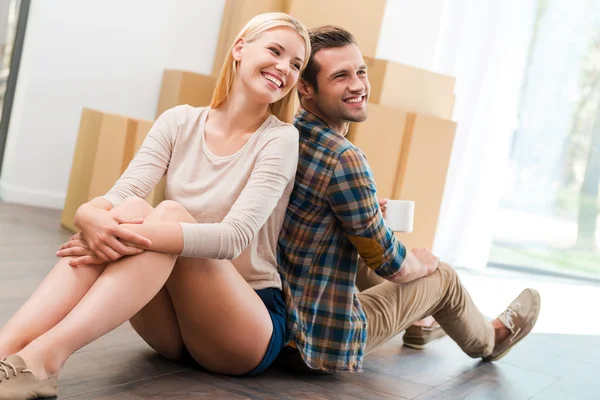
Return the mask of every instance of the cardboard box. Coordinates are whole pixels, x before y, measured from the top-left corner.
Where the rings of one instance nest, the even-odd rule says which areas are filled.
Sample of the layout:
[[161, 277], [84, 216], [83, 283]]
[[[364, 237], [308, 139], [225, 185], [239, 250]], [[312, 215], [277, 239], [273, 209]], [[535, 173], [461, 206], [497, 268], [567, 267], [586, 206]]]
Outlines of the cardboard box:
[[219, 76], [223, 61], [235, 38], [243, 27], [252, 17], [265, 12], [281, 11], [290, 14], [302, 22], [308, 29], [324, 25], [337, 25], [345, 28], [352, 33], [365, 56], [375, 57], [385, 10], [386, 0], [327, 0], [227, 0], [225, 4], [218, 43], [212, 71], [212, 75]]
[[393, 199], [411, 200], [415, 201], [415, 211], [413, 233], [397, 233], [397, 237], [410, 249], [417, 247], [432, 249], [435, 237], [452, 149], [457, 125], [453, 122], [437, 118], [419, 115], [415, 115], [412, 129], [408, 130], [404, 142], [397, 178], [397, 185], [394, 191]]
[[371, 85], [371, 92], [369, 101], [373, 103], [396, 107], [423, 115], [431, 116], [443, 119], [451, 120], [452, 116], [455, 98], [454, 92], [455, 84], [455, 78], [426, 70], [390, 61], [364, 57], [369, 68], [368, 72]]
[[79, 129], [66, 198], [61, 220], [61, 225], [75, 232], [77, 228], [73, 225], [73, 218], [79, 206], [96, 197], [104, 195], [111, 188], [127, 166], [131, 158], [132, 151], [135, 147], [137, 125], [139, 121], [118, 115], [105, 113], [95, 110], [84, 108], [82, 111]]
[[195, 107], [208, 106], [210, 103], [216, 83], [216, 78], [212, 76], [186, 71], [168, 69], [164, 71], [157, 112], [156, 117], [160, 116], [163, 112], [178, 105], [187, 104]]
[[402, 110], [375, 104], [369, 104], [369, 115], [366, 121], [352, 124], [347, 137], [351, 142], [363, 151], [373, 172], [379, 197], [392, 198], [396, 187], [397, 176], [402, 156], [403, 140], [409, 134], [405, 131], [410, 128], [409, 122], [410, 114]]
[[225, 3], [217, 48], [213, 64], [212, 75], [217, 76], [219, 75], [227, 53], [234, 41], [240, 31], [250, 19], [259, 14], [269, 12], [278, 11], [287, 12], [286, 0], [227, 0]]
[[386, 4], [386, 0], [287, 0], [287, 12], [302, 22], [309, 29], [325, 25], [336, 25], [344, 28], [353, 34], [364, 56], [375, 57], [379, 40]]

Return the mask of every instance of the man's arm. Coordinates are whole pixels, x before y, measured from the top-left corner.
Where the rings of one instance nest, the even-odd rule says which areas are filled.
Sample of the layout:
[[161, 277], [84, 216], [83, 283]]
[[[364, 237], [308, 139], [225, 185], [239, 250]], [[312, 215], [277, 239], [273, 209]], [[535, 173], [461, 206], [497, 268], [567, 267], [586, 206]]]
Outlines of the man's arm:
[[357, 148], [350, 148], [340, 155], [327, 191], [327, 199], [330, 206], [366, 265], [383, 278], [397, 282], [406, 282], [426, 276], [427, 272], [426, 266], [400, 242], [386, 225], [379, 207], [373, 175], [363, 154]]

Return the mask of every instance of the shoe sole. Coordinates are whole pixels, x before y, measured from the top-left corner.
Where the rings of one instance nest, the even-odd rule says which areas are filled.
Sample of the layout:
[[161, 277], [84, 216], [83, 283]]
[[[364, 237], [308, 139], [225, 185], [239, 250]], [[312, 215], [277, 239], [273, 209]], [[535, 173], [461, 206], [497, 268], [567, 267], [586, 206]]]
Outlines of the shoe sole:
[[428, 340], [423, 343], [417, 343], [411, 342], [411, 339], [416, 339], [418, 340], [423, 338], [420, 336], [409, 336], [407, 339], [406, 334], [403, 338], [403, 345], [407, 347], [419, 350], [423, 350], [424, 349], [433, 342], [447, 336], [447, 334], [438, 324], [438, 327], [433, 335], [429, 336], [429, 340]]
[[407, 343], [403, 343], [404, 346], [414, 349], [419, 350], [423, 350], [428, 346], [430, 342], [428, 342], [428, 343], [420, 345], [419, 344]]
[[529, 331], [525, 333], [519, 338], [510, 346], [505, 349], [506, 350], [501, 353], [494, 358], [490, 358], [484, 357], [482, 360], [486, 362], [494, 362], [499, 360], [502, 358], [511, 350], [523, 339], [529, 335], [534, 327], [538, 319], [541, 308], [541, 298], [539, 294], [536, 290], [532, 290], [532, 293], [535, 297], [537, 301], [540, 306]]

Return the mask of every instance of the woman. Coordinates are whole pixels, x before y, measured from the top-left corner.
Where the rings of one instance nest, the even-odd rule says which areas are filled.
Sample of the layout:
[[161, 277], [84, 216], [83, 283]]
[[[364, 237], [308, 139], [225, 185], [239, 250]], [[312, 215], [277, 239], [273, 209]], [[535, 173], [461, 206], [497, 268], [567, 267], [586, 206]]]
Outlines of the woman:
[[[0, 356], [9, 356], [0, 361], [0, 399], [26, 399], [56, 396], [56, 377], [70, 354], [129, 320], [133, 327], [150, 346], [169, 360], [194, 362], [213, 372], [234, 375], [255, 375], [267, 369], [285, 343], [285, 310], [276, 260], [276, 244], [295, 175], [298, 152], [298, 131], [285, 121], [291, 114], [296, 82], [310, 55], [310, 42], [304, 25], [284, 13], [266, 13], [253, 18], [242, 30], [232, 45], [216, 86], [210, 107], [177, 106], [160, 116], [124, 174], [106, 195], [79, 207], [74, 221], [81, 231], [56, 253], [62, 257], [33, 295], [0, 332]], [[166, 172], [166, 200], [154, 209], [142, 200]]]

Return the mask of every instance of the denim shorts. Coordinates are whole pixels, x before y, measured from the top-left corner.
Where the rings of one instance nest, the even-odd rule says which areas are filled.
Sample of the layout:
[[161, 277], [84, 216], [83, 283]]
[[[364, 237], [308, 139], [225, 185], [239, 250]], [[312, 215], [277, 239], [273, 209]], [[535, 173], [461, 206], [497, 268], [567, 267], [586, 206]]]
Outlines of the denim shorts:
[[[273, 326], [273, 332], [267, 350], [262, 360], [256, 368], [242, 376], [255, 376], [263, 372], [272, 364], [286, 344], [286, 305], [281, 290], [274, 288], [265, 288], [267, 289], [255, 290], [265, 305], [270, 315]], [[196, 362], [184, 345], [181, 358], [181, 362], [186, 365], [205, 370], [207, 370]]]

